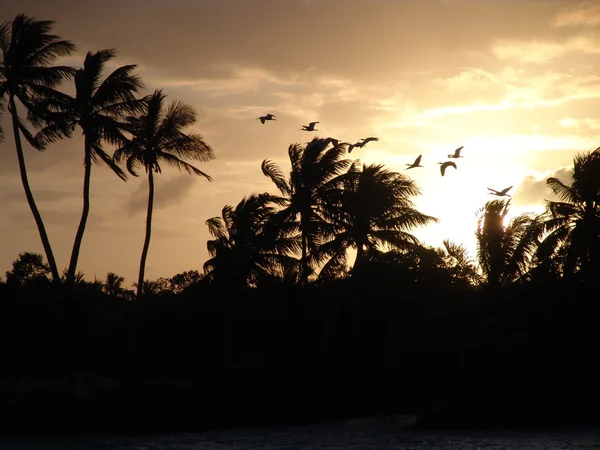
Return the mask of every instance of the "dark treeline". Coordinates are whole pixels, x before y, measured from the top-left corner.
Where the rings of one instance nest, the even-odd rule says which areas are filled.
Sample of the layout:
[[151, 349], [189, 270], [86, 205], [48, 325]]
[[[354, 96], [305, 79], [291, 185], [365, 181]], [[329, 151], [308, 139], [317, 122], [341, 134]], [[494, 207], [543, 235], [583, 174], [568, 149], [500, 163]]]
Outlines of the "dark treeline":
[[[313, 420], [352, 415], [391, 413], [423, 414], [425, 423], [476, 424], [597, 422], [599, 398], [596, 360], [600, 254], [600, 150], [575, 156], [570, 180], [547, 179], [547, 184], [559, 200], [546, 202], [546, 211], [540, 215], [522, 214], [507, 222], [511, 200], [492, 200], [483, 205], [473, 226], [477, 239], [477, 256], [472, 261], [463, 246], [446, 240], [442, 249], [421, 244], [410, 232], [438, 219], [418, 211], [411, 200], [422, 192], [411, 178], [380, 165], [347, 159], [348, 145], [330, 137], [288, 147], [291, 170], [288, 176], [270, 160], [263, 161], [262, 172], [273, 181], [277, 193], [251, 194], [206, 222], [212, 237], [207, 243], [210, 258], [202, 268], [151, 281], [144, 277], [150, 242], [155, 177], [163, 164], [211, 178], [184, 160], [209, 161], [215, 155], [199, 134], [183, 131], [196, 120], [192, 109], [180, 101], [165, 106], [162, 90], [138, 99], [143, 84], [129, 64], [102, 78], [102, 68], [116, 53], [110, 49], [88, 54], [81, 69], [49, 65], [56, 57], [68, 55], [75, 46], [50, 33], [52, 23], [21, 16], [0, 26], [0, 94], [11, 116], [21, 178], [47, 257], [33, 253], [21, 253], [0, 285], [0, 332], [2, 360], [0, 379], [0, 423], [5, 430], [126, 429], [189, 429], [230, 424], [285, 420]], [[91, 166], [103, 161], [123, 180], [145, 168], [150, 195], [136, 291], [125, 288], [123, 277], [110, 272], [104, 280], [88, 281], [76, 267], [88, 217]], [[79, 126], [85, 137], [82, 217], [76, 233], [69, 265], [61, 275], [28, 182], [21, 137], [39, 151], [70, 134]], [[54, 88], [71, 78], [76, 83], [74, 98]], [[27, 112], [27, 121], [19, 116], [17, 107]]]

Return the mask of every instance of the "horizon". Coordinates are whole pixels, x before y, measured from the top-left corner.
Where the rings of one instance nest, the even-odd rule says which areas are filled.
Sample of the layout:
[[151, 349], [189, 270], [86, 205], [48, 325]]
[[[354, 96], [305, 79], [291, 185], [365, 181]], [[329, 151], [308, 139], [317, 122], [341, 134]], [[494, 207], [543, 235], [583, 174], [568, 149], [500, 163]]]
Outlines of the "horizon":
[[[12, 21], [18, 13], [56, 22], [52, 32], [75, 43], [77, 51], [64, 61], [79, 68], [87, 52], [116, 47], [117, 57], [108, 67], [138, 63], [137, 73], [145, 83], [144, 95], [163, 88], [167, 102], [182, 100], [198, 112], [198, 121], [192, 126], [214, 150], [217, 159], [196, 166], [213, 177], [212, 182], [167, 168], [156, 179], [155, 214], [145, 278], [152, 280], [195, 269], [201, 272], [208, 255], [206, 219], [220, 215], [224, 205], [234, 205], [252, 193], [276, 190], [259, 169], [264, 158], [273, 160], [288, 173], [287, 146], [329, 136], [351, 143], [370, 135], [380, 139], [354, 150], [349, 158], [379, 164], [413, 178], [423, 193], [413, 199], [419, 211], [440, 218], [439, 224], [412, 230], [423, 244], [439, 247], [445, 238], [464, 245], [475, 256], [476, 211], [492, 198], [486, 188], [501, 189], [512, 185], [511, 217], [524, 212], [541, 212], [545, 199], [553, 198], [544, 181], [552, 175], [566, 181], [574, 156], [598, 148], [600, 121], [592, 115], [600, 92], [600, 74], [593, 63], [600, 55], [600, 2], [524, 1], [508, 10], [506, 3], [469, 0], [382, 2], [323, 0], [287, 2], [228, 0], [218, 4], [203, 1], [173, 0], [143, 8], [140, 0], [83, 5], [69, 0], [53, 5], [29, 0], [0, 7], [0, 21]], [[145, 180], [131, 177], [125, 184], [103, 165], [92, 168], [91, 209], [78, 267], [88, 280], [114, 272], [125, 277], [128, 286], [135, 282], [143, 240], [147, 187]], [[83, 178], [83, 146], [78, 132], [73, 139], [59, 141], [40, 153], [26, 145], [24, 150], [32, 189], [48, 231], [60, 271], [67, 265], [80, 213]], [[44, 253], [20, 183], [12, 134], [6, 112], [1, 122], [6, 134], [0, 154], [0, 185], [5, 213], [0, 220], [0, 268], [3, 275], [22, 252]], [[462, 145], [462, 157], [441, 178], [438, 164]], [[318, 121], [316, 133], [297, 130], [311, 121]], [[404, 170], [421, 153], [423, 168]], [[278, 119], [263, 124], [255, 118], [270, 112]], [[66, 91], [71, 83], [59, 87]]]

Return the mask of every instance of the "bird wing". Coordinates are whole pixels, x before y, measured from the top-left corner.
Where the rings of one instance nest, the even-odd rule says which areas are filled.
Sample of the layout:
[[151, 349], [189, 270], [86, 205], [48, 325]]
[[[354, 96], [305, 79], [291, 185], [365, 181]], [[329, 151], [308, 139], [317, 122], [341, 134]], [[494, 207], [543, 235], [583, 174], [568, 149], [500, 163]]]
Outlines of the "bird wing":
[[310, 121], [309, 126], [314, 127], [314, 125], [318, 124], [320, 122], [311, 122]]
[[412, 164], [416, 165], [419, 165], [421, 161], [422, 155], [419, 155], [416, 159], [414, 163]]
[[513, 186], [509, 186], [511, 187], [506, 188], [502, 191], [501, 192], [505, 194], [508, 193]]
[[464, 146], [462, 146], [456, 149], [454, 155], [455, 153], [456, 158], [457, 157], [461, 154], [460, 153]]
[[499, 193], [499, 191], [493, 189], [488, 187], [487, 189], [494, 193]]
[[259, 118], [262, 124], [266, 123], [265, 122], [265, 117], [261, 117]]
[[446, 166], [445, 164], [441, 164], [440, 167], [441, 176], [444, 176], [445, 172]]

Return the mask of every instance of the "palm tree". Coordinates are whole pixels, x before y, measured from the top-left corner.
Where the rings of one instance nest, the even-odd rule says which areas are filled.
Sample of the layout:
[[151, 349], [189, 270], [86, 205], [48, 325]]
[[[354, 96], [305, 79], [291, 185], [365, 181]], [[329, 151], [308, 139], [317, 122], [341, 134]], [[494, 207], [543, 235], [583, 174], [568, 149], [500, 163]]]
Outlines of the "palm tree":
[[462, 244], [458, 244], [448, 239], [444, 239], [443, 244], [449, 259], [451, 260], [453, 265], [452, 267], [457, 279], [466, 281], [469, 285], [476, 286], [480, 285], [482, 281], [475, 262], [470, 257], [466, 248]]
[[298, 260], [287, 254], [297, 252], [300, 247], [298, 239], [279, 229], [272, 220], [276, 210], [276, 205], [283, 199], [267, 194], [254, 194], [241, 200], [235, 209], [228, 205], [223, 208], [221, 217], [214, 217], [206, 221], [210, 234], [215, 238], [206, 243], [211, 258], [204, 264], [204, 270], [208, 279], [237, 288], [257, 284], [258, 280], [271, 278], [275, 274], [283, 275], [298, 266]]
[[90, 184], [92, 163], [106, 163], [122, 180], [126, 178], [125, 174], [107, 153], [103, 149], [103, 140], [112, 144], [122, 143], [122, 124], [119, 119], [126, 114], [134, 114], [142, 110], [145, 100], [134, 97], [142, 87], [142, 81], [131, 73], [136, 69], [136, 65], [126, 65], [118, 68], [102, 80], [103, 72], [107, 63], [117, 55], [115, 49], [104, 49], [94, 53], [88, 52], [85, 58], [83, 67], [77, 70], [74, 77], [76, 93], [74, 97], [64, 94], [56, 101], [50, 101], [43, 105], [43, 109], [52, 111], [45, 118], [46, 128], [39, 133], [39, 139], [50, 142], [62, 137], [69, 137], [76, 127], [80, 127], [84, 136], [84, 166], [83, 205], [81, 218], [75, 237], [66, 280], [67, 285], [73, 285], [82, 241], [90, 209]]
[[124, 290], [123, 285], [124, 281], [124, 277], [118, 275], [112, 272], [107, 273], [107, 274], [103, 289], [106, 294], [114, 296], [118, 296], [122, 294]]
[[205, 142], [200, 134], [194, 132], [184, 133], [183, 129], [193, 124], [196, 119], [196, 113], [191, 107], [181, 102], [174, 102], [166, 108], [164, 102], [165, 96], [161, 90], [156, 90], [145, 104], [140, 115], [127, 117], [127, 130], [133, 138], [127, 140], [124, 145], [115, 151], [114, 159], [117, 163], [125, 159], [127, 169], [133, 176], [138, 176], [135, 170], [138, 166], [143, 166], [148, 174], [149, 191], [145, 238], [141, 258], [137, 289], [138, 296], [142, 294], [146, 261], [151, 235], [151, 226], [154, 196], [154, 173], [161, 173], [160, 163], [163, 162], [189, 173], [203, 176], [210, 181], [211, 177], [197, 168], [180, 158], [187, 158], [204, 162], [211, 160], [215, 158], [213, 151]]
[[300, 236], [301, 246], [302, 283], [306, 285], [314, 261], [310, 261], [311, 253], [315, 251], [319, 243], [332, 238], [335, 233], [335, 226], [326, 220], [327, 211], [333, 207], [333, 199], [339, 198], [339, 192], [341, 188], [341, 181], [339, 177], [351, 164], [350, 160], [341, 158], [346, 149], [343, 144], [328, 147], [330, 140], [315, 138], [304, 147], [298, 144], [291, 145], [288, 149], [291, 166], [290, 177], [286, 179], [279, 167], [270, 160], [264, 160], [262, 164], [262, 170], [265, 176], [269, 177], [287, 200], [281, 211], [277, 213], [274, 220], [282, 225], [286, 223], [295, 225]]
[[555, 259], [560, 260], [563, 275], [568, 277], [578, 273], [585, 280], [592, 280], [596, 277], [600, 268], [600, 148], [593, 152], [577, 155], [574, 159], [573, 168], [571, 172], [572, 182], [570, 186], [555, 178], [548, 178], [547, 184], [561, 201], [546, 201], [546, 211], [541, 217], [546, 235], [539, 248], [537, 256], [542, 263]]
[[515, 217], [505, 226], [504, 222], [509, 210], [510, 200], [489, 200], [478, 212], [478, 224], [476, 233], [478, 258], [481, 269], [489, 286], [495, 288], [506, 285], [519, 279], [526, 274], [530, 266], [538, 245], [539, 227], [537, 219], [532, 214], [522, 214]]
[[411, 198], [421, 193], [414, 181], [399, 173], [385, 169], [383, 165], [377, 164], [363, 166], [356, 160], [346, 174], [341, 176], [342, 184], [341, 196], [336, 208], [331, 208], [325, 212], [329, 221], [334, 224], [336, 231], [334, 238], [322, 244], [315, 253], [315, 257], [321, 261], [326, 257], [332, 256], [320, 272], [325, 276], [329, 276], [328, 271], [346, 263], [347, 248], [351, 247], [357, 250], [353, 271], [358, 271], [363, 263], [376, 251], [381, 251], [385, 248], [408, 250], [420, 244], [418, 239], [409, 232], [414, 228], [436, 222], [436, 218], [424, 214], [416, 210]]
[[0, 27], [0, 48], [2, 59], [0, 63], [0, 99], [8, 98], [8, 110], [12, 117], [13, 130], [20, 174], [27, 201], [34, 217], [41, 239], [54, 283], [60, 283], [60, 276], [45, 227], [31, 190], [28, 179], [21, 139], [21, 133], [37, 150], [42, 150], [46, 147], [42, 141], [36, 141], [18, 114], [16, 99], [30, 112], [36, 109], [35, 104], [39, 99], [54, 97], [57, 92], [53, 89], [64, 80], [72, 76], [74, 72], [73, 68], [62, 66], [50, 66], [59, 57], [68, 55], [76, 48], [72, 43], [49, 33], [55, 21], [39, 21], [20, 13], [12, 22], [4, 22]]

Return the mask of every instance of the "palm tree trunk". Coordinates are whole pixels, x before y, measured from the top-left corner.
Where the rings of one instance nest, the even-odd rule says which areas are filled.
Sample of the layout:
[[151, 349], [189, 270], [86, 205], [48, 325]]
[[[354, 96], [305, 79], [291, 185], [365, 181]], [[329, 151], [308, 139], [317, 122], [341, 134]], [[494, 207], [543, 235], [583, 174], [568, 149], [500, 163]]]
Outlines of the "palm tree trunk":
[[362, 243], [361, 242], [357, 242], [357, 252], [354, 265], [352, 271], [352, 275], [356, 275], [359, 273], [364, 262], [365, 254], [364, 247]]
[[90, 190], [91, 168], [91, 150], [86, 136], [85, 141], [84, 174], [83, 199], [83, 205], [82, 214], [74, 242], [68, 270], [66, 282], [68, 287], [72, 287], [75, 281], [76, 269], [81, 245], [89, 213], [90, 205]]
[[302, 254], [301, 258], [302, 264], [301, 285], [305, 285], [308, 284], [309, 269], [308, 265], [307, 254], [307, 245], [308, 239], [304, 230], [302, 232]]
[[146, 225], [146, 230], [144, 244], [141, 257], [139, 274], [137, 286], [137, 296], [140, 297], [143, 291], [145, 267], [151, 235], [151, 226], [153, 206], [154, 190], [153, 172], [151, 168], [148, 171], [149, 190], [148, 203]]
[[16, 105], [12, 93], [9, 98], [9, 102], [12, 119], [14, 136], [19, 166], [20, 174], [27, 201], [34, 217], [46, 256], [53, 280], [55, 284], [60, 284], [60, 277], [48, 237], [43, 221], [34, 199], [28, 180], [18, 124]]

